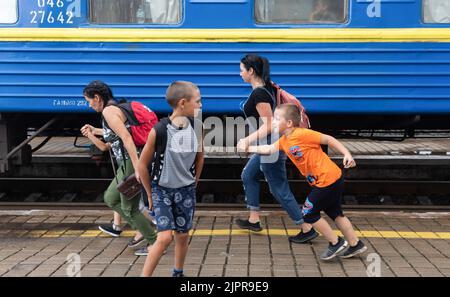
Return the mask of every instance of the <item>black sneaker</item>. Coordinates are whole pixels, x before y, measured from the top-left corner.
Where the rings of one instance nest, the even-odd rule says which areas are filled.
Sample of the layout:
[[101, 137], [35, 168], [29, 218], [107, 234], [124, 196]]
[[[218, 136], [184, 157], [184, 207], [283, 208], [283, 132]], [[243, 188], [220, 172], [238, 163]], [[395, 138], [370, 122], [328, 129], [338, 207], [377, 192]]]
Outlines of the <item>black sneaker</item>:
[[320, 259], [326, 261], [330, 260], [334, 258], [345, 249], [348, 245], [347, 241], [340, 237], [338, 237], [338, 241], [335, 246], [330, 243], [327, 250], [320, 256]]
[[260, 222], [254, 223], [250, 223], [248, 220], [236, 219], [235, 222], [240, 228], [258, 232], [263, 230], [260, 224]]
[[118, 230], [114, 229], [113, 224], [109, 225], [101, 225], [99, 226], [99, 230], [110, 235], [114, 237], [119, 237], [122, 232], [122, 230]]
[[363, 253], [368, 249], [360, 239], [357, 244], [354, 246], [349, 246], [349, 248], [342, 254], [338, 256], [341, 258], [350, 258], [356, 255]]
[[173, 270], [172, 277], [185, 277], [184, 273], [182, 272], [184, 271], [177, 271]]
[[290, 242], [298, 244], [301, 244], [306, 243], [316, 238], [319, 234], [313, 227], [309, 232], [305, 233], [301, 231], [295, 236], [291, 236], [288, 238]]
[[[151, 245], [147, 244], [146, 246], [139, 249], [134, 252], [134, 255], [139, 256], [147, 256], [148, 254], [148, 250]], [[164, 256], [167, 252], [167, 250], [164, 250], [163, 253]]]
[[145, 240], [143, 236], [142, 237], [136, 240], [133, 238], [130, 239], [127, 245], [129, 249], [130, 248], [138, 248], [142, 245], [141, 244], [145, 242]]

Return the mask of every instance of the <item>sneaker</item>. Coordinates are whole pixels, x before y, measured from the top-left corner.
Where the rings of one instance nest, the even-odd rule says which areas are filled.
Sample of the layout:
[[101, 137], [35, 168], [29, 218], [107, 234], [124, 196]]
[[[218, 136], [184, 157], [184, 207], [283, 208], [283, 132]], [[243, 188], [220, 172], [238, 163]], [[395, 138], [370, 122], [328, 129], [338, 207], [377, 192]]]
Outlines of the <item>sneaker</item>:
[[145, 240], [143, 236], [142, 237], [136, 240], [133, 238], [130, 239], [127, 245], [129, 249], [130, 248], [137, 248], [142, 245], [141, 244], [145, 242]]
[[347, 241], [340, 237], [338, 237], [338, 241], [335, 246], [330, 243], [327, 250], [320, 256], [320, 259], [326, 261], [333, 259], [335, 257], [340, 253], [346, 248], [348, 244]]
[[236, 219], [235, 222], [240, 228], [258, 232], [263, 230], [260, 224], [260, 222], [254, 223], [250, 223], [248, 220]]
[[[148, 254], [148, 250], [151, 245], [146, 245], [146, 246], [141, 248], [137, 250], [136, 250], [134, 254], [137, 256], [147, 256]], [[164, 250], [163, 254], [164, 256], [167, 252], [167, 250]]]
[[300, 244], [306, 243], [316, 238], [319, 234], [313, 227], [309, 232], [305, 233], [301, 231], [295, 236], [291, 236], [288, 238], [290, 242]]
[[174, 268], [173, 270], [172, 277], [185, 277], [185, 276], [183, 272], [183, 270], [179, 271], [175, 270]]
[[148, 248], [149, 246], [147, 245], [135, 251], [134, 255], [139, 256], [147, 256], [148, 254]]
[[360, 239], [357, 244], [354, 246], [349, 246], [349, 247], [344, 253], [339, 256], [341, 258], [350, 258], [356, 255], [363, 253], [368, 249]]
[[114, 229], [114, 224], [110, 224], [112, 225], [101, 225], [98, 227], [101, 231], [110, 235], [114, 237], [119, 237], [122, 232], [122, 230], [118, 230]]

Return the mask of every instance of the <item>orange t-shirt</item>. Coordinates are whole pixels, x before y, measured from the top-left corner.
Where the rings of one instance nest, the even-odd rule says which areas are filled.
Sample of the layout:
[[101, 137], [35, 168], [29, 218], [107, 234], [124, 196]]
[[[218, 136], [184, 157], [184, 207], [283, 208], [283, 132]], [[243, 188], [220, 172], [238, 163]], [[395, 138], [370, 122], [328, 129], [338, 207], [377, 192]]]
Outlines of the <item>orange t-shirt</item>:
[[308, 182], [312, 186], [321, 187], [326, 187], [332, 184], [340, 178], [342, 174], [341, 169], [321, 150], [320, 141], [321, 133], [309, 129], [295, 128], [293, 132], [287, 137], [283, 135], [274, 145], [280, 150], [284, 151], [290, 159], [300, 171], [303, 176], [305, 176]]

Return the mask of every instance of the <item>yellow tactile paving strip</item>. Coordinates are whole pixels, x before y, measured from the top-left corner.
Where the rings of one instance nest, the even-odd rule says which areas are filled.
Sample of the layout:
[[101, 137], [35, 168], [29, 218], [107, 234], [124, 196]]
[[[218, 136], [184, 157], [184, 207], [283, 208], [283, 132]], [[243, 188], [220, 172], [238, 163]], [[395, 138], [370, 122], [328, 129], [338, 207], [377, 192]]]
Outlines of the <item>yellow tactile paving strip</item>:
[[[387, 238], [422, 239], [437, 239], [450, 240], [450, 232], [415, 232], [411, 231], [407, 232], [395, 231], [356, 231], [357, 236], [363, 238]], [[299, 231], [296, 229], [265, 229], [260, 232], [255, 232], [244, 230], [216, 229], [217, 230], [197, 229], [190, 232], [190, 236], [223, 236], [236, 235], [236, 236], [252, 234], [259, 234], [265, 236], [279, 236], [296, 235]], [[22, 235], [22, 237], [43, 238], [72, 237], [90, 238], [95, 237], [111, 237], [108, 235], [104, 234], [99, 230], [32, 230]], [[135, 235], [134, 231], [123, 231], [121, 236], [126, 237], [131, 237]], [[340, 232], [335, 230], [338, 235], [342, 235]], [[12, 233], [17, 230], [11, 230]]]

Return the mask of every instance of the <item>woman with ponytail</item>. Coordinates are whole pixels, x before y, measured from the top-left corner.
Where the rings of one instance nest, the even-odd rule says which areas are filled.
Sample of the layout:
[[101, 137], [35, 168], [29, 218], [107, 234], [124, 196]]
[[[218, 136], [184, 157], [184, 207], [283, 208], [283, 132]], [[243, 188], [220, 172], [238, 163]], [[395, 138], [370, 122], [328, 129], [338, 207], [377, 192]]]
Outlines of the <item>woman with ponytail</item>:
[[[301, 243], [307, 242], [318, 236], [318, 233], [313, 229], [311, 225], [304, 223], [301, 209], [291, 191], [288, 183], [285, 164], [287, 156], [284, 153], [280, 152], [272, 156], [266, 157], [255, 154], [250, 157], [241, 175], [244, 187], [247, 207], [250, 211], [249, 220], [236, 219], [236, 223], [240, 228], [247, 229], [254, 231], [261, 231], [262, 229], [259, 216], [260, 186], [259, 180], [264, 177], [268, 183], [271, 192], [276, 199], [287, 212], [291, 219], [297, 224], [301, 226], [301, 230], [298, 235], [289, 238], [290, 242]], [[271, 83], [269, 62], [266, 58], [253, 54], [248, 54], [241, 59], [240, 68], [240, 75], [244, 81], [252, 86], [252, 91], [248, 98], [241, 103], [241, 108], [248, 122], [253, 123], [261, 123], [260, 127], [251, 127], [255, 131], [248, 136], [240, 140], [237, 145], [239, 151], [247, 151], [249, 145], [259, 141], [263, 141], [271, 144], [277, 140], [276, 133], [272, 133], [272, 125], [273, 111], [276, 107], [275, 98], [275, 91]]]
[[[85, 98], [89, 103], [89, 107], [102, 114], [102, 121], [103, 129], [97, 128], [90, 125], [86, 125], [81, 128], [82, 134], [90, 139], [100, 150], [105, 151], [111, 149], [118, 165], [116, 173], [117, 179], [115, 177], [104, 194], [104, 201], [111, 209], [115, 211], [114, 222], [111, 226], [107, 225], [103, 225], [99, 227], [102, 231], [114, 236], [119, 236], [121, 232], [120, 225], [120, 217], [124, 218], [131, 226], [135, 230], [140, 232], [128, 244], [129, 247], [134, 247], [144, 239], [150, 244], [154, 242], [156, 238], [155, 232], [152, 228], [149, 221], [140, 210], [140, 204], [141, 194], [130, 200], [124, 197], [117, 189], [117, 180], [121, 180], [134, 172], [136, 177], [139, 181], [139, 176], [136, 170], [138, 162], [138, 153], [130, 132], [130, 125], [125, 115], [117, 105], [120, 102], [116, 101], [109, 86], [101, 81], [93, 81], [84, 88], [83, 94]], [[97, 136], [102, 136], [106, 143], [97, 138]]]

